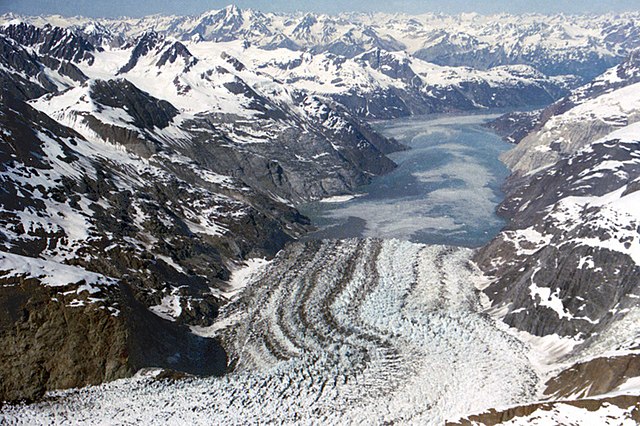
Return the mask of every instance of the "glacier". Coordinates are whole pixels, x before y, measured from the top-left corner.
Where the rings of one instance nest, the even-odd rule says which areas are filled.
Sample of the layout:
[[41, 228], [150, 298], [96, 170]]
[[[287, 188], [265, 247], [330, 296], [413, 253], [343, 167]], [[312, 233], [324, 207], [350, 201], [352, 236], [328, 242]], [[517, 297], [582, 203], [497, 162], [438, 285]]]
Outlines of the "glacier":
[[436, 424], [484, 409], [536, 399], [540, 377], [529, 357], [530, 349], [483, 311], [477, 288], [485, 279], [470, 260], [473, 250], [441, 246], [430, 246], [397, 240], [353, 239], [293, 244], [272, 261], [251, 274], [253, 278], [236, 300], [225, 307], [220, 317], [227, 324], [216, 331], [226, 344], [235, 371], [222, 378], [193, 378], [177, 381], [158, 380], [149, 374], [82, 389], [53, 392], [42, 402], [4, 407], [0, 420], [15, 424], [41, 423], [108, 424], [142, 423], [147, 424], [316, 424], [357, 423]]

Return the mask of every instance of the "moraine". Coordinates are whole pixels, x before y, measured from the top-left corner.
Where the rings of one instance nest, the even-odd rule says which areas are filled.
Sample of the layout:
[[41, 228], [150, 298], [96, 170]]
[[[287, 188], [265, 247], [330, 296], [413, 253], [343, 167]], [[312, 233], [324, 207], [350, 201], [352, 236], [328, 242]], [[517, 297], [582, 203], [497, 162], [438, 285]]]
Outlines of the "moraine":
[[359, 424], [438, 425], [469, 413], [536, 400], [540, 378], [528, 357], [528, 347], [485, 314], [476, 288], [486, 280], [470, 261], [471, 249], [421, 245], [399, 240], [353, 239], [290, 244], [268, 265], [253, 273], [250, 283], [237, 300], [223, 309], [221, 326], [212, 328], [223, 339], [234, 371], [222, 378], [196, 378], [180, 381], [153, 380], [154, 372], [97, 386], [52, 393], [48, 399], [28, 406], [6, 406], [0, 413], [0, 423], [19, 424], [220, 424], [237, 425], [270, 424]]
[[445, 244], [470, 247], [478, 247], [490, 241], [505, 224], [494, 212], [504, 196], [499, 188], [509, 172], [499, 159], [499, 155], [511, 147], [490, 130], [481, 125], [500, 114], [477, 114], [473, 115], [435, 115], [391, 120], [377, 123], [375, 127], [386, 136], [394, 138], [412, 149], [389, 155], [399, 166], [391, 173], [374, 179], [372, 183], [362, 188], [355, 198], [337, 197], [304, 205], [300, 209], [320, 229], [308, 237], [312, 239], [365, 237], [398, 238], [426, 244]]

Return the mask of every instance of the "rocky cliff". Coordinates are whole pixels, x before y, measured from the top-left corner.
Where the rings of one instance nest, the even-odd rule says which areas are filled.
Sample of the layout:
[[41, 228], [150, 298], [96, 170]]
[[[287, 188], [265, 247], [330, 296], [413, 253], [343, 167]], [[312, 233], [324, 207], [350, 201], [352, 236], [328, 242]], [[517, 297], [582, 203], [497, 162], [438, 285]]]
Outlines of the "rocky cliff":
[[[529, 114], [537, 122], [516, 148], [504, 156], [515, 172], [505, 184], [506, 197], [498, 212], [509, 220], [505, 229], [492, 241], [478, 251], [474, 260], [491, 278], [483, 292], [487, 297], [488, 312], [505, 322], [546, 355], [547, 378], [540, 397], [547, 402], [493, 411], [465, 418], [460, 424], [495, 424], [538, 419], [559, 423], [579, 419], [611, 418], [633, 422], [637, 418], [638, 396], [633, 384], [637, 378], [638, 329], [636, 325], [640, 294], [640, 218], [637, 213], [640, 201], [640, 126], [637, 122], [639, 90], [635, 72], [627, 73], [635, 60], [632, 54], [629, 62], [614, 68], [568, 97], [540, 112]], [[514, 115], [501, 118], [495, 125], [507, 130]]]

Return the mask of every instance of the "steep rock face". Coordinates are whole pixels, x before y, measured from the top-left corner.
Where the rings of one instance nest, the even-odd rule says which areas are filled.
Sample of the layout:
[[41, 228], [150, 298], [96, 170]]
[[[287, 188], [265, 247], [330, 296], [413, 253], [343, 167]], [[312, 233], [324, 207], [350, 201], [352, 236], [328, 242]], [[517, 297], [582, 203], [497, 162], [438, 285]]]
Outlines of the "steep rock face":
[[166, 49], [156, 64], [157, 67], [161, 67], [168, 63], [169, 64], [173, 64], [177, 61], [182, 60], [185, 66], [185, 70], [188, 71], [189, 68], [197, 63], [197, 58], [194, 57], [184, 44], [179, 42], [175, 42], [167, 49]]
[[114, 108], [120, 108], [125, 107], [128, 114], [132, 119], [131, 124], [138, 128], [145, 130], [162, 129], [168, 126], [169, 124], [178, 113], [178, 110], [168, 102], [154, 98], [143, 92], [126, 80], [114, 80], [106, 81], [98, 80], [91, 85], [91, 98], [98, 104]]
[[51, 56], [60, 59], [76, 62], [86, 61], [90, 64], [94, 59], [93, 53], [97, 50], [92, 44], [80, 35], [72, 31], [58, 27], [47, 25], [41, 28], [22, 22], [21, 23], [4, 26], [0, 29], [0, 32], [13, 39], [25, 46], [31, 46], [37, 49], [39, 54]]
[[25, 74], [29, 76], [37, 76], [41, 69], [41, 68], [34, 59], [33, 55], [30, 54], [14, 40], [3, 35], [0, 38], [0, 60], [3, 66], [10, 69], [20, 70]]
[[[113, 80], [93, 79], [66, 92], [59, 92], [37, 100], [33, 104], [66, 125], [77, 129], [87, 138], [98, 138], [127, 147], [130, 151], [145, 158], [177, 151], [196, 162], [206, 159], [206, 168], [218, 174], [233, 177], [266, 194], [295, 202], [319, 198], [338, 193], [352, 192], [356, 187], [368, 183], [372, 177], [391, 170], [394, 165], [384, 154], [403, 148], [399, 144], [380, 136], [338, 104], [321, 97], [291, 91], [273, 78], [250, 69], [224, 49], [212, 49], [220, 54], [200, 60], [191, 54], [183, 44], [169, 41], [155, 33], [144, 33], [127, 51], [129, 59], [124, 66], [116, 66], [118, 78]], [[104, 74], [97, 65], [85, 65], [83, 70], [90, 75], [94, 73]]]
[[524, 113], [517, 112], [511, 113], [494, 121], [488, 125], [495, 129], [510, 142], [519, 143], [528, 135], [542, 131], [547, 123], [555, 117], [565, 113], [577, 106], [603, 95], [636, 83], [640, 82], [640, 50], [633, 50], [621, 64], [608, 70], [588, 83], [574, 90], [567, 96], [541, 110]]
[[[126, 147], [129, 151], [146, 158], [153, 156], [170, 157], [172, 153], [180, 153], [206, 169], [225, 176], [231, 176], [260, 191], [294, 201], [314, 199], [337, 193], [351, 192], [355, 187], [368, 183], [372, 176], [388, 172], [396, 166], [384, 155], [402, 148], [397, 142], [389, 140], [377, 134], [366, 125], [352, 118], [345, 112], [315, 97], [302, 97], [298, 100], [302, 114], [295, 113], [286, 107], [281, 107], [242, 84], [226, 87], [251, 99], [251, 109], [259, 114], [254, 121], [246, 121], [234, 116], [201, 113], [196, 116], [176, 118], [178, 111], [170, 104], [138, 89], [125, 79], [104, 81], [98, 80], [60, 96], [60, 100], [53, 96], [38, 100], [35, 104], [44, 110], [54, 109], [50, 113], [67, 125], [80, 128], [87, 138], [97, 136], [103, 140]], [[263, 143], [251, 143], [259, 138], [266, 137]], [[250, 139], [250, 143], [243, 143], [242, 139]], [[273, 127], [265, 133], [265, 127]]]
[[516, 144], [536, 129], [539, 124], [542, 111], [537, 110], [526, 112], [511, 112], [501, 116], [494, 120], [485, 124], [485, 127], [490, 128], [508, 142]]
[[159, 36], [156, 32], [150, 31], [139, 37], [135, 44], [128, 62], [122, 67], [118, 71], [119, 74], [128, 72], [138, 64], [139, 59], [158, 47], [158, 45], [163, 41], [163, 37]]
[[[334, 132], [311, 128], [311, 132], [299, 127], [287, 126], [266, 144], [251, 146], [241, 149], [225, 143], [234, 140], [219, 134], [214, 145], [210, 135], [203, 137], [195, 137], [190, 151], [199, 152], [199, 160], [218, 173], [231, 176], [241, 180], [251, 187], [297, 202], [321, 198], [332, 194], [350, 192], [359, 186], [368, 183], [372, 177], [392, 170], [395, 166], [381, 151], [367, 141], [364, 135], [355, 126], [351, 126], [340, 138], [341, 143], [339, 148], [329, 142], [337, 139]], [[185, 123], [186, 128], [201, 129], [211, 125], [210, 120], [194, 120]], [[257, 125], [246, 125], [242, 130], [260, 132]], [[391, 144], [396, 150], [398, 145]], [[301, 125], [308, 126], [308, 122]]]
[[3, 34], [0, 34], [0, 63], [4, 68], [0, 71], [0, 87], [2, 91], [24, 100], [36, 98], [46, 93], [53, 92], [70, 86], [75, 82], [84, 82], [87, 78], [74, 64], [65, 60], [59, 60], [51, 56], [42, 56], [30, 52], [16, 41]]
[[552, 164], [559, 159], [575, 153], [583, 147], [616, 129], [638, 121], [638, 100], [636, 94], [640, 80], [639, 52], [634, 52], [621, 64], [612, 68], [589, 83], [573, 91], [565, 97], [537, 113], [522, 117], [517, 121], [532, 130], [526, 134], [521, 133], [513, 140], [520, 145], [504, 155], [503, 160], [515, 171], [522, 174]]
[[640, 356], [636, 353], [633, 354], [601, 357], [577, 363], [565, 369], [547, 381], [544, 396], [549, 399], [587, 398], [609, 393], [624, 386], [628, 380], [640, 376]]
[[[160, 68], [168, 64], [173, 64], [177, 61], [181, 60], [184, 65], [184, 71], [188, 72], [190, 67], [196, 64], [198, 59], [194, 57], [185, 45], [177, 41], [168, 40], [154, 31], [150, 31], [143, 34], [130, 44], [134, 46], [131, 52], [128, 62], [118, 70], [117, 74], [125, 74], [138, 66], [138, 62], [146, 56], [153, 54], [155, 52], [162, 52], [155, 64], [156, 67]], [[129, 45], [122, 46], [127, 49]]]
[[[212, 321], [218, 301], [210, 294], [210, 287], [221, 286], [228, 276], [227, 259], [243, 258], [248, 255], [273, 254], [282, 244], [304, 228], [305, 220], [291, 208], [266, 199], [232, 180], [198, 168], [195, 164], [181, 169], [161, 156], [150, 164], [134, 154], [118, 153], [117, 147], [88, 141], [25, 104], [8, 100], [3, 115], [5, 166], [3, 177], [10, 190], [1, 198], [5, 208], [3, 241], [7, 250], [26, 255], [52, 255], [110, 276], [126, 276], [150, 306], [159, 305], [163, 296], [183, 294], [184, 307], [193, 296], [196, 300], [176, 315], [187, 321]], [[86, 157], [93, 150], [102, 154]], [[55, 219], [61, 211], [62, 219]], [[32, 123], [40, 123], [36, 129]]]
[[[130, 376], [143, 367], [169, 368], [193, 374], [223, 374], [226, 369], [226, 358], [223, 348], [214, 340], [194, 336], [185, 328], [156, 316], [135, 299], [125, 284], [87, 285], [85, 280], [64, 285], [64, 276], [54, 277], [56, 286], [50, 286], [31, 276], [22, 277], [14, 271], [12, 276], [0, 278], [0, 296], [3, 301], [3, 315], [0, 324], [0, 341], [4, 349], [0, 354], [0, 401], [35, 400], [50, 390], [85, 386]], [[48, 264], [48, 272], [55, 275], [56, 266]]]
[[515, 183], [499, 211], [511, 218], [507, 229], [479, 252], [477, 259], [482, 268], [497, 279], [486, 291], [496, 309], [504, 308], [504, 322], [539, 336], [554, 334], [585, 339], [596, 334], [637, 305], [636, 298], [640, 289], [637, 248], [640, 241], [640, 223], [632, 207], [637, 201], [636, 183], [640, 176], [640, 159], [638, 155], [637, 126], [629, 126], [627, 137], [616, 138], [616, 132], [567, 160], [562, 160], [550, 168]]
[[493, 303], [493, 308], [510, 325], [538, 336], [555, 334], [586, 342], [600, 334], [637, 307], [640, 266], [638, 248], [640, 241], [640, 219], [637, 212], [640, 171], [639, 143], [640, 139], [638, 92], [636, 55], [632, 55], [627, 62], [608, 71], [593, 82], [574, 91], [571, 95], [532, 117], [538, 117], [540, 124], [504, 157], [514, 172], [505, 185], [506, 197], [498, 212], [510, 220], [505, 230], [476, 256], [481, 268], [497, 279], [485, 291]]
[[[501, 319], [547, 353], [544, 364], [558, 363], [549, 367], [541, 398], [549, 402], [492, 411], [468, 417], [455, 424], [497, 424], [538, 420], [560, 423], [580, 418], [638, 422], [638, 396], [633, 384], [638, 376], [637, 316], [640, 309], [640, 220], [637, 207], [640, 203], [640, 135], [636, 54], [627, 60], [544, 110], [505, 116], [491, 124], [519, 144], [504, 157], [514, 171], [505, 186], [506, 197], [497, 212], [510, 220], [505, 229], [475, 256], [476, 263], [492, 278], [483, 292], [488, 298], [488, 311]], [[518, 128], [520, 122], [530, 129], [528, 133]]]

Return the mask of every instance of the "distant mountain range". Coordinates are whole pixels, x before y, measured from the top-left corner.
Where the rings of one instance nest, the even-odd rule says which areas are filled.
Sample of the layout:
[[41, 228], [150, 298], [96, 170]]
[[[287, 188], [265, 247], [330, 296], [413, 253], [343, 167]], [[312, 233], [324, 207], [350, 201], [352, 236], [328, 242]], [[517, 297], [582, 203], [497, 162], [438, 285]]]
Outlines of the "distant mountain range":
[[226, 42], [240, 39], [265, 49], [285, 48], [295, 50], [309, 50], [313, 53], [329, 53], [350, 58], [376, 48], [388, 51], [404, 51], [420, 59], [443, 66], [467, 66], [483, 69], [504, 65], [529, 64], [548, 75], [579, 75], [585, 78], [592, 78], [614, 65], [639, 43], [638, 15], [634, 13], [598, 16], [492, 15], [464, 14], [456, 16], [429, 14], [415, 16], [399, 14], [362, 14], [352, 13], [335, 16], [316, 14], [273, 14], [229, 6], [224, 9], [211, 11], [195, 16], [152, 16], [141, 18], [103, 19], [67, 18], [58, 16], [24, 17], [5, 15], [2, 20], [7, 23], [14, 19], [26, 20], [39, 26], [48, 24], [77, 30], [87, 35], [95, 46], [120, 44], [123, 39], [140, 36], [144, 32], [151, 30], [181, 41], [205, 41]]

